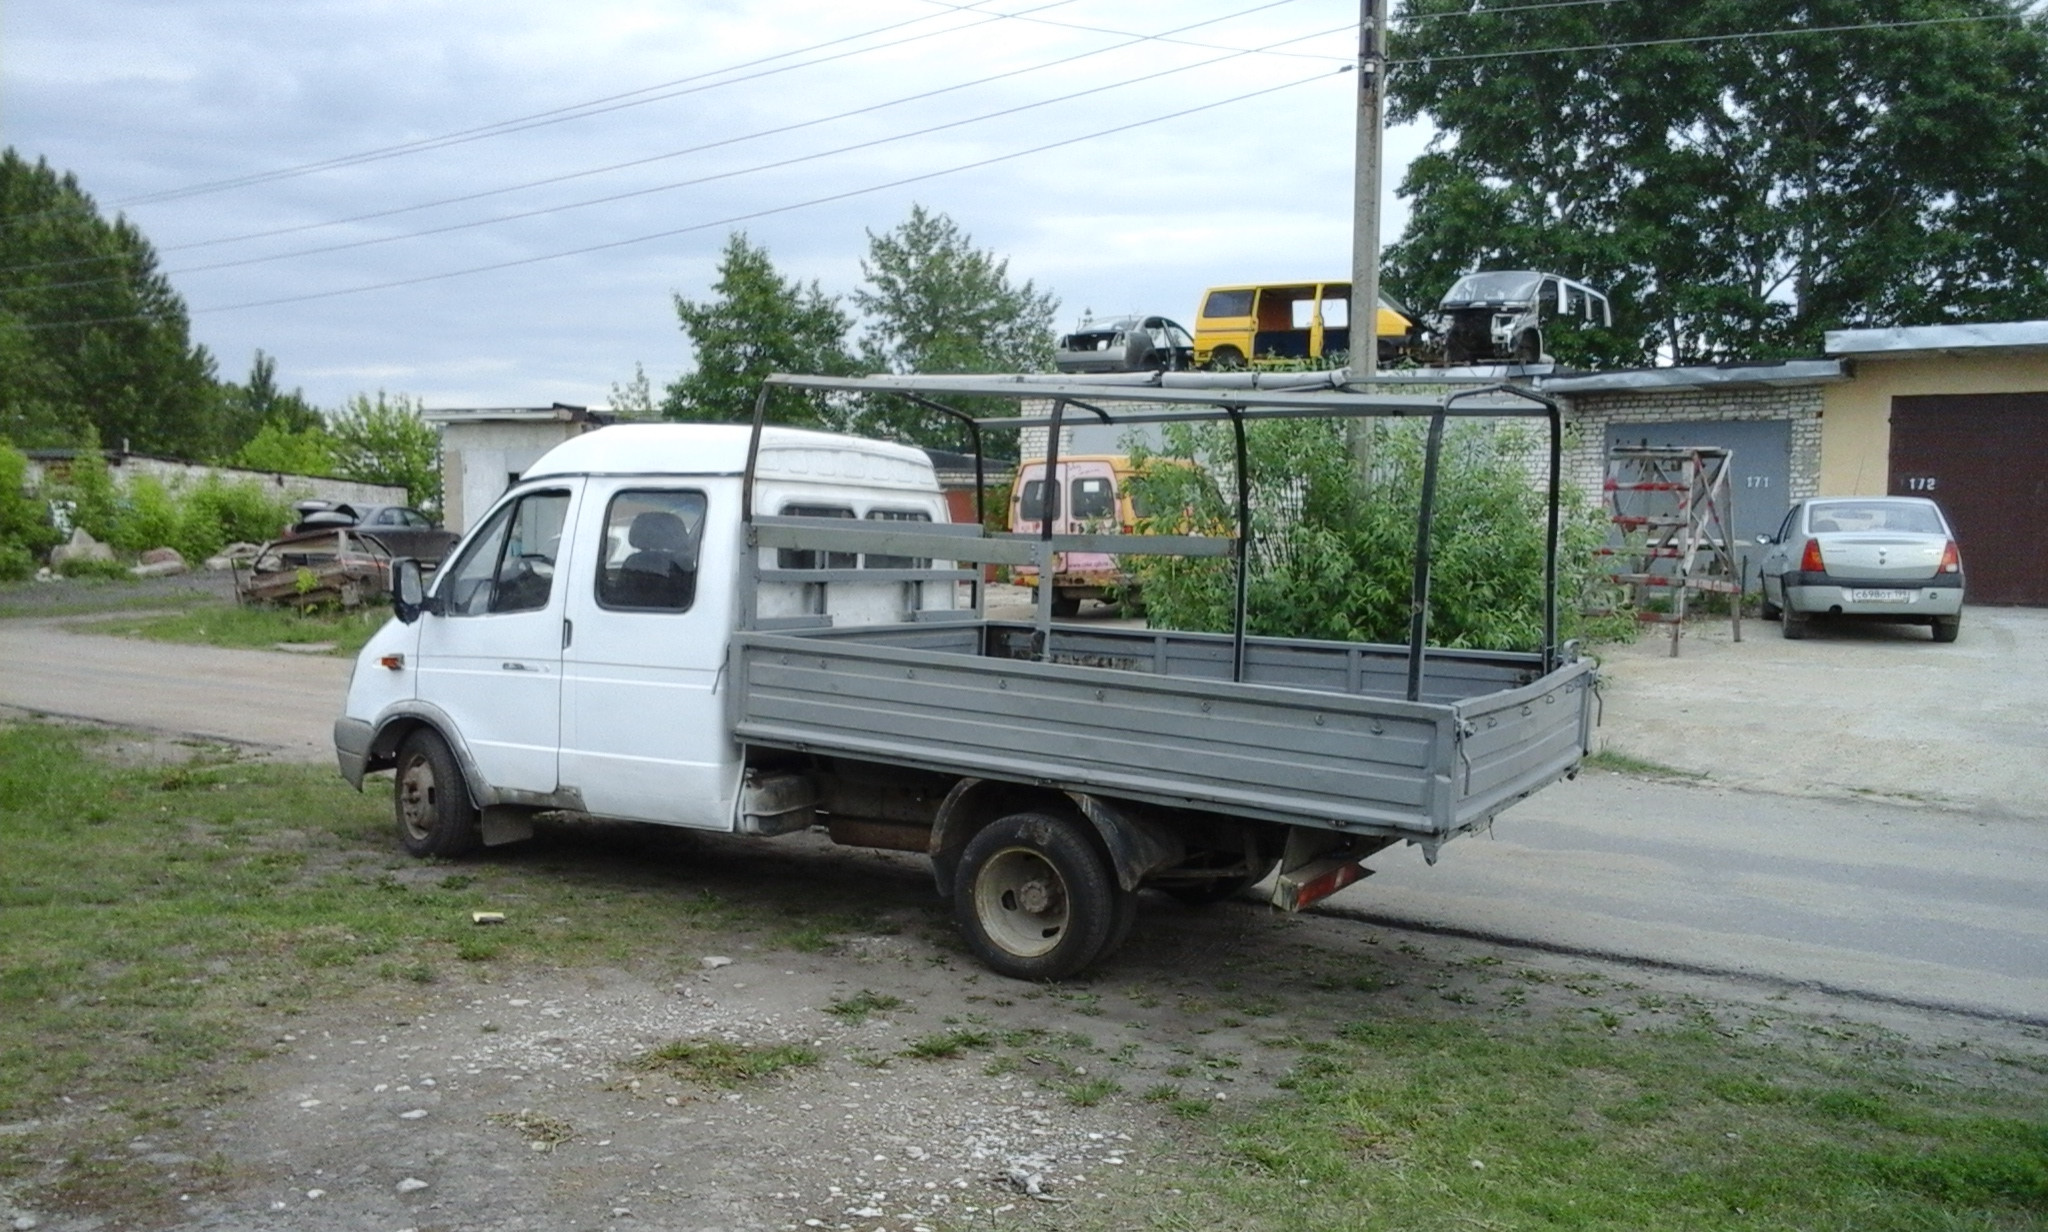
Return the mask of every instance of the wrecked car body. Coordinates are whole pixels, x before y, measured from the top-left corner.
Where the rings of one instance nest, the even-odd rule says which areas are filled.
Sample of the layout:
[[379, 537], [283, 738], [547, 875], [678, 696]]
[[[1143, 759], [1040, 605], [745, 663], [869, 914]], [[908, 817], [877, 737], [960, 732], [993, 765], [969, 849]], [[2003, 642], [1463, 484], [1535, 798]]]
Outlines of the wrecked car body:
[[1461, 277], [1440, 302], [1430, 324], [1441, 343], [1446, 365], [1496, 362], [1535, 363], [1545, 361], [1544, 329], [1562, 320], [1575, 320], [1605, 328], [1613, 326], [1609, 299], [1597, 289], [1557, 274], [1530, 270], [1478, 271]]
[[1174, 320], [1159, 316], [1125, 316], [1113, 318], [1084, 318], [1075, 332], [1060, 337], [1055, 354], [1055, 370], [1064, 373], [1103, 373], [1151, 371], [1185, 371], [1193, 366], [1194, 337]]
[[392, 553], [378, 539], [355, 529], [340, 527], [284, 537], [264, 545], [249, 562], [234, 564], [237, 595], [241, 602], [307, 609], [330, 605], [349, 609], [383, 601], [390, 591]]

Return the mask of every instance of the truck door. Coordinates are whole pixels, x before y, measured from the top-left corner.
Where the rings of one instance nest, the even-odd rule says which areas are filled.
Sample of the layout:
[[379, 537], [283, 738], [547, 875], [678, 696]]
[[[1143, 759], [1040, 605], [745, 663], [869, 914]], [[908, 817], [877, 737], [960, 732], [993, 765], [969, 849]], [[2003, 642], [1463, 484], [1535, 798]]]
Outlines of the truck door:
[[724, 662], [732, 612], [733, 530], [731, 500], [716, 509], [725, 533], [705, 536], [712, 503], [703, 480], [623, 479], [604, 487], [594, 481], [569, 570], [561, 770], [563, 789], [579, 792], [589, 813], [616, 818], [730, 830], [738, 758], [716, 689]]
[[546, 794], [557, 789], [563, 597], [554, 569], [577, 496], [574, 484], [528, 492], [500, 506], [435, 582], [439, 613], [421, 622], [417, 661], [418, 697], [447, 713], [485, 781], [495, 789]]

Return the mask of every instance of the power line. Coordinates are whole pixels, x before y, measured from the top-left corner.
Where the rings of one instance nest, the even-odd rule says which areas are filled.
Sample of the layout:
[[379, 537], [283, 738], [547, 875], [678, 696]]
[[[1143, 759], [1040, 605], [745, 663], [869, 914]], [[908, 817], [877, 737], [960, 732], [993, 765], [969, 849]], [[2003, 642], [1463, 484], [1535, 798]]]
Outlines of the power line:
[[1386, 61], [1390, 67], [1496, 59], [1540, 55], [1554, 55], [1580, 52], [1635, 49], [1648, 47], [1744, 41], [1766, 38], [1923, 27], [1928, 26], [2011, 20], [2021, 15], [2020, 13], [1876, 22], [1826, 27], [1791, 27], [1774, 30], [1666, 38], [1545, 48], [1520, 48], [1509, 51], [1420, 56]]
[[[1126, 36], [1132, 32], [1113, 28], [1034, 17], [1020, 13], [1004, 15], [1009, 20], [1087, 32]], [[1171, 37], [1181, 31], [1175, 30], [1140, 38], [1206, 50], [1227, 51], [1241, 49], [1233, 47]], [[1259, 54], [1350, 63], [1356, 56], [1321, 53], [1283, 52], [1273, 50], [1273, 45], [1255, 50]], [[923, 0], [923, 2], [958, 11], [964, 11], [974, 6], [947, 0]], [[1612, 3], [1618, 0], [1565, 0], [1569, 3]], [[1213, 24], [1232, 18], [1226, 17], [1198, 24]]]
[[[681, 90], [672, 87], [687, 85], [932, 20], [947, 14], [937, 14], [913, 19], [629, 91], [467, 129], [284, 168], [143, 194], [111, 203], [115, 207], [157, 203], [307, 175], [500, 136], [731, 85], [971, 29], [1005, 19], [1005, 14], [988, 14], [983, 20], [903, 38]], [[1022, 11], [1028, 14], [1064, 6], [1077, 0], [1052, 0]]]
[[[763, 63], [913, 24], [906, 22], [773, 56], [600, 99], [459, 132], [279, 170], [125, 199], [113, 205], [156, 202], [256, 185], [283, 179], [467, 142], [543, 126], [539, 123], [525, 123], [535, 120], [550, 124], [604, 113], [770, 75], [765, 73], [722, 81], [693, 90], [680, 91], [595, 110], [588, 108]], [[1168, 36], [1290, 4], [1297, 0], [1272, 0], [1252, 7], [1151, 35], [1078, 26], [1127, 38], [1127, 43], [1094, 50], [1020, 70], [997, 74], [943, 89], [910, 96], [813, 120], [644, 158], [495, 189], [343, 218], [166, 247], [159, 251], [170, 252], [279, 236], [343, 225], [474, 200], [623, 169], [761, 137], [770, 136], [990, 82], [1116, 50], [1146, 41], [1175, 41]], [[775, 70], [778, 73], [971, 28], [999, 20], [1034, 20], [1025, 15], [1076, 2], [1072, 0], [1058, 0], [1013, 14], [990, 14], [987, 21], [882, 44]], [[100, 262], [116, 258], [108, 256], [90, 256], [0, 268], [0, 273]], [[990, 0], [974, 0], [965, 4], [945, 4], [952, 12], [966, 12]], [[0, 226], [35, 218], [37, 213], [0, 219]], [[1301, 39], [1289, 39], [1256, 50], [1263, 53]], [[1189, 46], [1206, 47], [1212, 46], [1188, 41]], [[1218, 50], [1239, 50], [1234, 48], [1213, 47]], [[934, 4], [945, 0], [926, 0]], [[932, 20], [929, 16], [915, 21]]]
[[[381, 283], [192, 310], [194, 314], [231, 311], [283, 305], [405, 287], [524, 266], [625, 247], [736, 224], [857, 197], [977, 169], [1225, 107], [1330, 78], [1352, 70], [1348, 64], [1334, 73], [1325, 72], [1175, 111], [941, 169], [724, 218], [593, 245]], [[82, 327], [146, 319], [133, 315], [97, 319], [22, 325], [30, 330]]]
[[[506, 223], [645, 196], [805, 163], [974, 124], [1207, 67], [1258, 53], [1264, 48], [1233, 50], [1220, 56], [1027, 103], [842, 146], [683, 180], [556, 205], [396, 234], [299, 249], [288, 252], [196, 265], [165, 271], [166, 276], [215, 271], [346, 251]], [[120, 276], [107, 276], [17, 289], [38, 293], [120, 281]], [[1349, 30], [1349, 25], [1277, 41], [1269, 46], [1279, 46]]]
[[1603, 6], [1628, 0], [1554, 0], [1548, 3], [1537, 3], [1495, 8], [1464, 9], [1441, 12], [1409, 12], [1403, 15], [1403, 19], [1409, 21], [1419, 21], [1469, 18], [1535, 11], [1555, 10], [1591, 6]]
[[[1181, 42], [1164, 36], [1227, 21], [1293, 3], [1298, 0], [1271, 0], [1253, 7], [1175, 28], [1160, 35], [1132, 35], [1124, 42], [828, 115], [635, 159], [471, 193], [330, 220], [168, 246], [158, 251], [174, 252], [268, 238], [369, 221], [454, 204], [459, 204], [638, 167], [761, 138], [781, 135], [1060, 66], [1132, 47], [1147, 41]], [[104, 259], [96, 257], [70, 261], [8, 267], [15, 270]], [[1278, 43], [1246, 51], [1250, 53], [1269, 53]], [[1326, 35], [1327, 31], [1285, 41], [1293, 42]], [[1187, 47], [1206, 47], [1211, 45], [1188, 42]], [[1213, 47], [1217, 50], [1238, 51], [1227, 47]]]

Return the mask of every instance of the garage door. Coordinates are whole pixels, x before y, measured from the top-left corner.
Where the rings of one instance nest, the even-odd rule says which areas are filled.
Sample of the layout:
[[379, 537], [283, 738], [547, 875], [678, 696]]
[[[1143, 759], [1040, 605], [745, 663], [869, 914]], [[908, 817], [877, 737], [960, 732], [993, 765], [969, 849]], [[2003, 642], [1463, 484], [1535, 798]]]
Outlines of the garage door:
[[1965, 566], [1967, 601], [2048, 607], [2048, 392], [2019, 394], [1898, 397], [1892, 400], [1889, 487], [1892, 494], [1929, 496], [1941, 505], [1955, 529]]
[[1755, 536], [1774, 532], [1789, 505], [1790, 422], [1785, 420], [1759, 421], [1696, 421], [1610, 425], [1608, 446], [1709, 447], [1731, 450], [1731, 486], [1737, 554], [1744, 564], [1746, 577], [1754, 572]]

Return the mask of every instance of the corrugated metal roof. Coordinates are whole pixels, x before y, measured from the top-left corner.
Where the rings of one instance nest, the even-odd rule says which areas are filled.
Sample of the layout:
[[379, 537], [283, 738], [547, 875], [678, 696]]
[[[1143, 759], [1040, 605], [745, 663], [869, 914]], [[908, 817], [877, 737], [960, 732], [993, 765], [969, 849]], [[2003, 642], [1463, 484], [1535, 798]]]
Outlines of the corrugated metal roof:
[[1824, 338], [1824, 352], [1829, 355], [1895, 358], [1960, 351], [2017, 350], [2048, 350], [2048, 320], [1960, 325], [1943, 325], [1828, 331]]
[[1829, 360], [1798, 360], [1702, 366], [1644, 369], [1554, 377], [1537, 381], [1537, 388], [1547, 394], [1562, 394], [1720, 388], [1755, 388], [1817, 384], [1845, 379], [1842, 362]]

